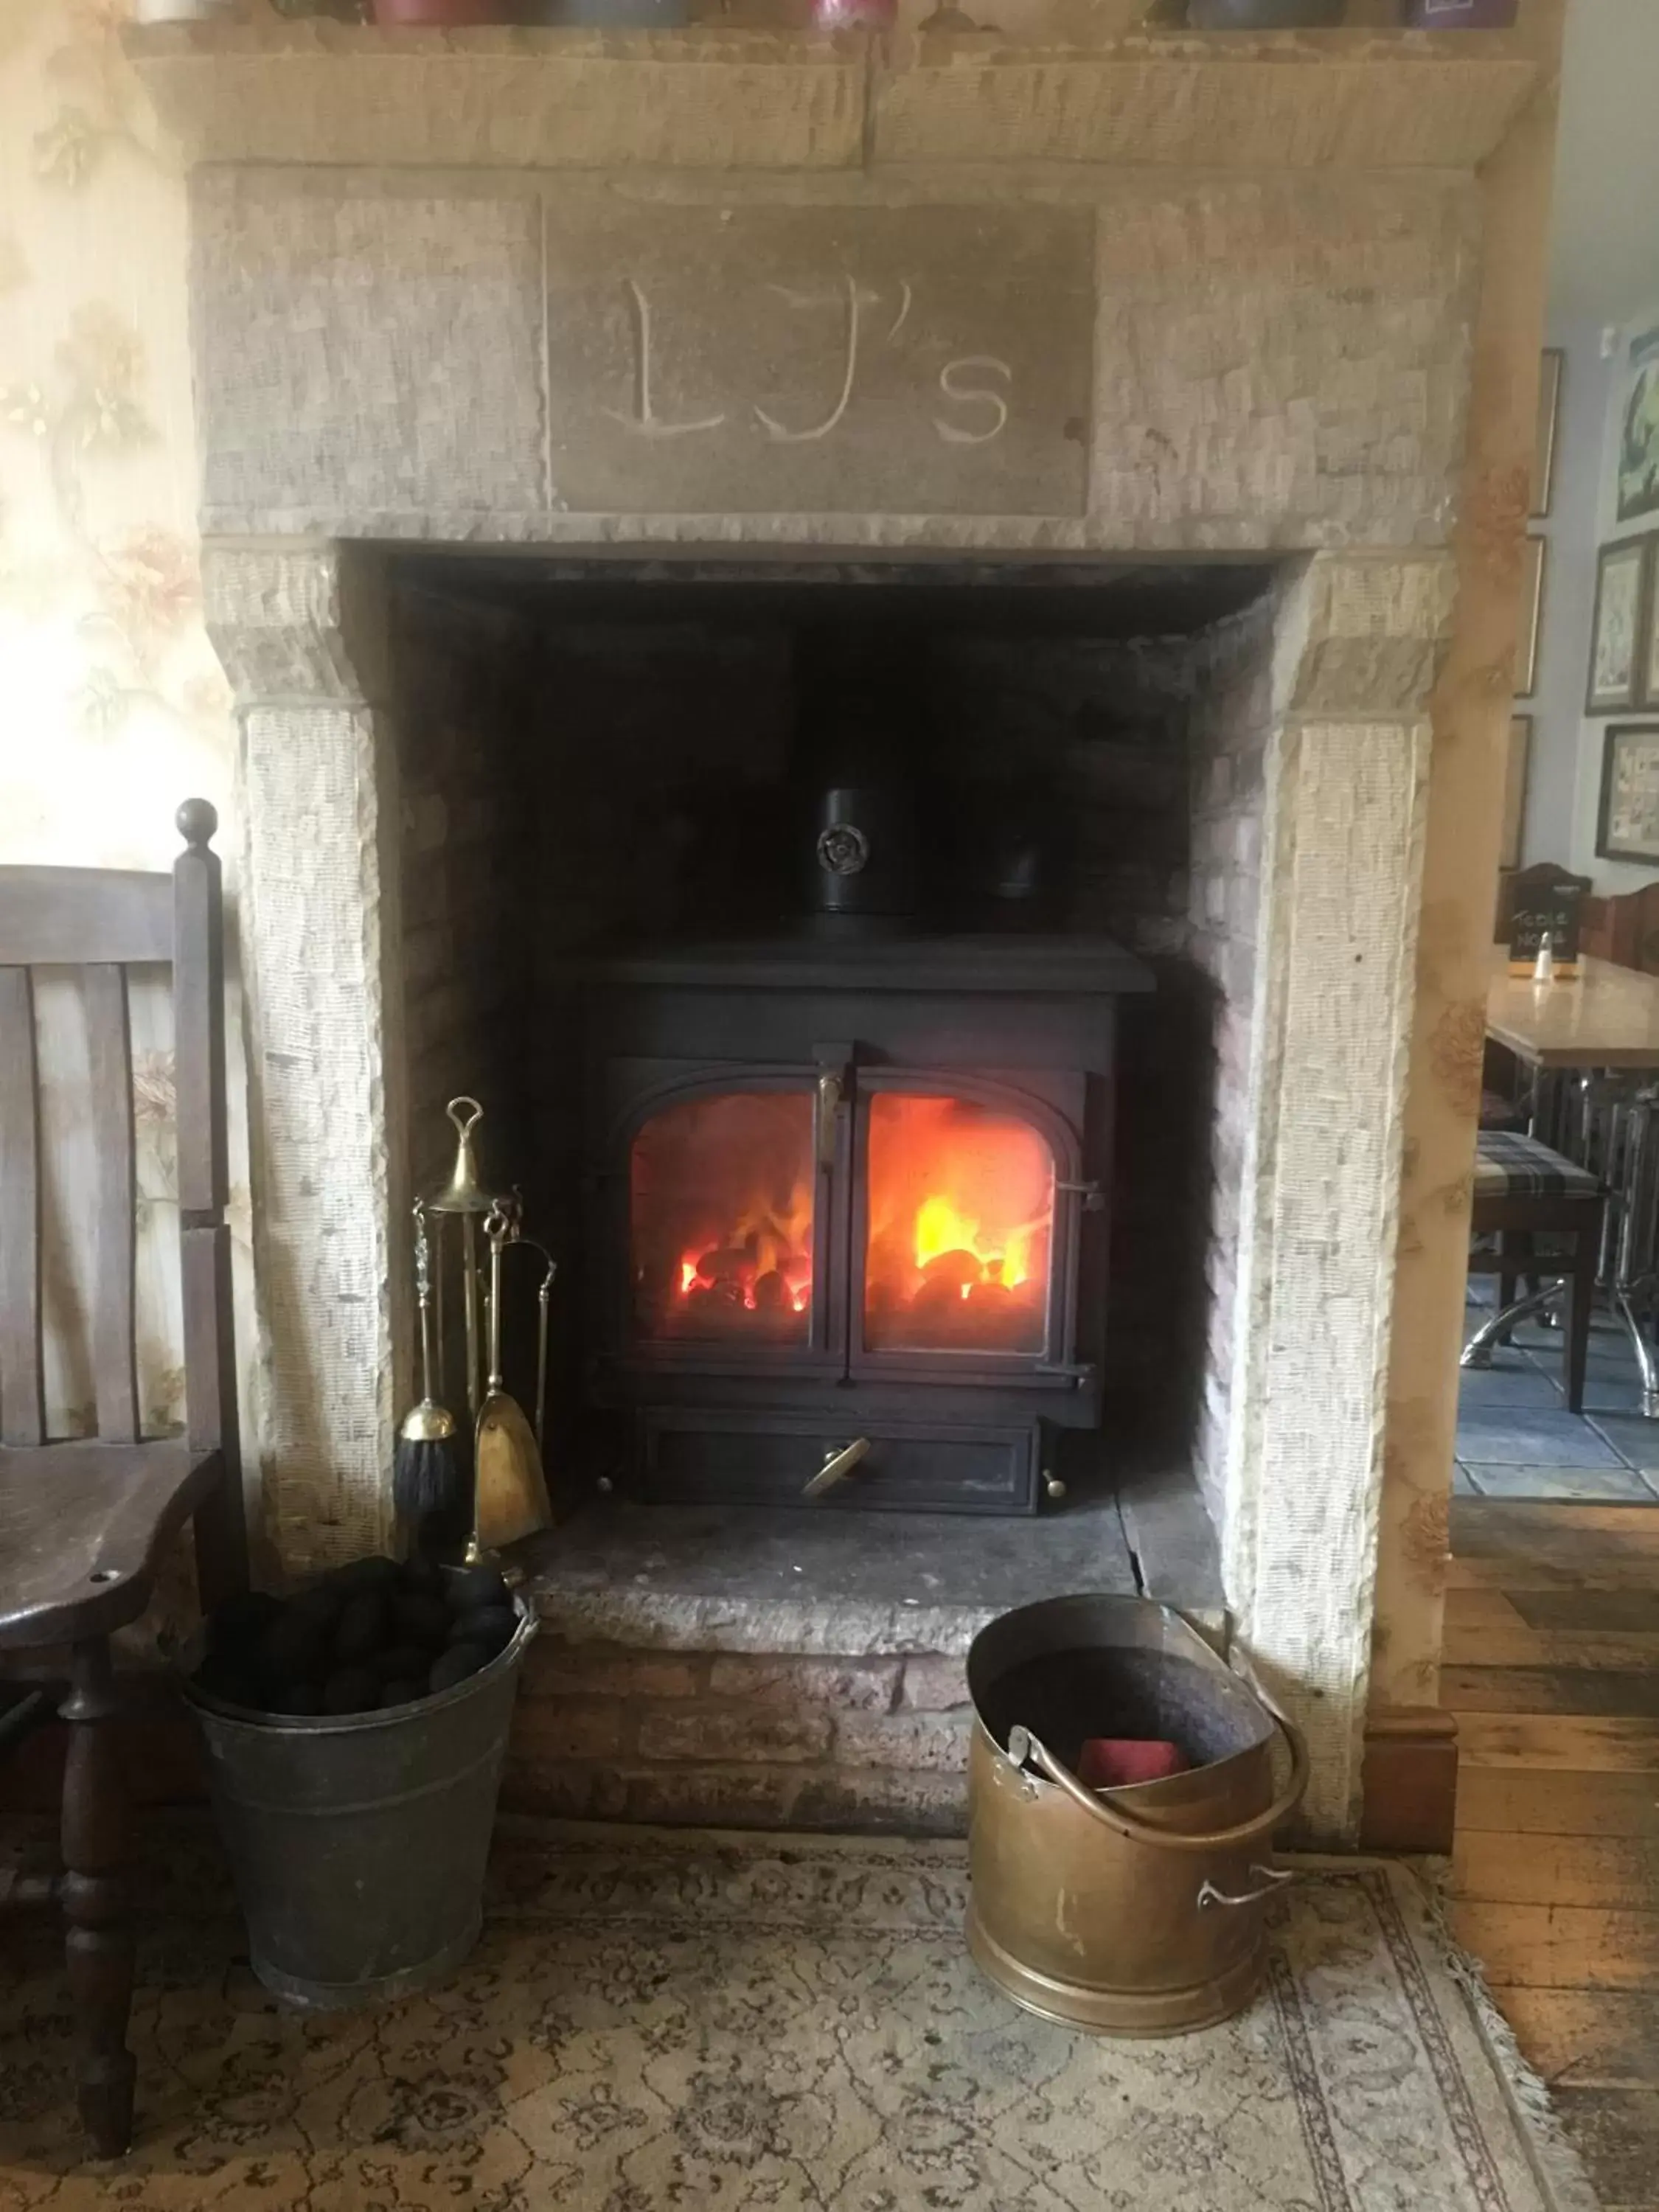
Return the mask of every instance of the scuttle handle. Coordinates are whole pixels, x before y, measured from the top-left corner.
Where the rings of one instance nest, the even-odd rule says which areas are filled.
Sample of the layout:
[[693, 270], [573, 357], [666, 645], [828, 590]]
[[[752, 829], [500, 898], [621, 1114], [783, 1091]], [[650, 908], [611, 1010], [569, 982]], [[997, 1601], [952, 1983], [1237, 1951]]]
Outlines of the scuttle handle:
[[1253, 1875], [1261, 1877], [1263, 1886], [1238, 1894], [1231, 1894], [1219, 1891], [1207, 1877], [1199, 1887], [1196, 1902], [1200, 1910], [1216, 1906], [1241, 1907], [1255, 1904], [1276, 1893], [1296, 1879], [1294, 1871], [1252, 1863], [1248, 1871]]

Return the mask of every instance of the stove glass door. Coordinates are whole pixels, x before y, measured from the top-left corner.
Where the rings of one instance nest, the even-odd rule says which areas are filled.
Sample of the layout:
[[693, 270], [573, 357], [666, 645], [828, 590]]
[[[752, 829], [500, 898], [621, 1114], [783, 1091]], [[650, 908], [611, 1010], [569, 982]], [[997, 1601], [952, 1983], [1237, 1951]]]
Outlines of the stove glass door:
[[1051, 1144], [1030, 1120], [969, 1097], [883, 1088], [867, 1102], [863, 1344], [869, 1352], [1042, 1356], [1048, 1337], [1056, 1170]]
[[732, 1088], [699, 1091], [666, 1103], [643, 1122], [633, 1138], [629, 1160], [629, 1276], [635, 1340], [661, 1345], [706, 1343], [730, 1346], [806, 1346], [812, 1340], [816, 1169], [814, 1099], [805, 1090]]

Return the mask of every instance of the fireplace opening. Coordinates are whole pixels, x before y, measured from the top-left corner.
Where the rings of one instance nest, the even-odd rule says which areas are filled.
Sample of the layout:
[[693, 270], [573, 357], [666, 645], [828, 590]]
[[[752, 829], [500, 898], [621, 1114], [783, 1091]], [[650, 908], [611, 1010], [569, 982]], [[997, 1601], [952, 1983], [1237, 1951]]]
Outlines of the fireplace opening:
[[395, 761], [403, 838], [398, 960], [412, 1179], [441, 1174], [447, 1097], [467, 1091], [485, 1102], [484, 1159], [558, 1253], [550, 1461], [563, 1498], [848, 1514], [1036, 1515], [1085, 1511], [1148, 1467], [1196, 1480], [1213, 1514], [1224, 1476], [1239, 1162], [1243, 1139], [1277, 586], [1263, 566], [591, 562], [397, 556], [392, 562]]

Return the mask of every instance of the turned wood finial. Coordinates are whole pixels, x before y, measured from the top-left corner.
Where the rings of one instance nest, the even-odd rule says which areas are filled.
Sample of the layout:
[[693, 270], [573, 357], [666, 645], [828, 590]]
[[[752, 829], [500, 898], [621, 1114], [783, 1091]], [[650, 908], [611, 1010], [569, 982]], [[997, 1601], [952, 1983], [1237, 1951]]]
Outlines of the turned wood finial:
[[204, 799], [191, 798], [181, 803], [175, 814], [175, 824], [179, 833], [191, 848], [204, 848], [215, 834], [218, 824], [217, 812], [212, 804]]

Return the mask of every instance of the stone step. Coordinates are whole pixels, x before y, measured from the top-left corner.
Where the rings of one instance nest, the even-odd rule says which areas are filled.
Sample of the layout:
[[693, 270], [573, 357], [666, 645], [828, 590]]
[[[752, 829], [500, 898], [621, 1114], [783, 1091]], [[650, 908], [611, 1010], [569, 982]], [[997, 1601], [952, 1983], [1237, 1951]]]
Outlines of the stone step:
[[569, 1816], [726, 1825], [959, 1834], [965, 1823], [965, 1748], [971, 1719], [963, 1657], [936, 1653], [845, 1657], [642, 1649], [599, 1643], [570, 1644], [544, 1634], [527, 1653], [502, 1796], [510, 1809]]
[[523, 1550], [543, 1632], [528, 1650], [502, 1796], [510, 1810], [611, 1820], [948, 1834], [964, 1829], [966, 1747], [972, 1719], [964, 1665], [974, 1636], [1000, 1613], [1040, 1599], [1080, 1591], [1153, 1595], [1175, 1604], [1219, 1646], [1225, 1629], [1212, 1534], [1189, 1473], [1126, 1480], [1121, 1499], [1108, 1492], [1032, 1517], [638, 1505], [614, 1498], [595, 1503]]

